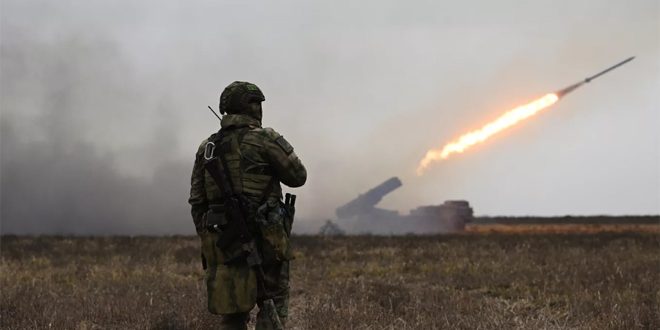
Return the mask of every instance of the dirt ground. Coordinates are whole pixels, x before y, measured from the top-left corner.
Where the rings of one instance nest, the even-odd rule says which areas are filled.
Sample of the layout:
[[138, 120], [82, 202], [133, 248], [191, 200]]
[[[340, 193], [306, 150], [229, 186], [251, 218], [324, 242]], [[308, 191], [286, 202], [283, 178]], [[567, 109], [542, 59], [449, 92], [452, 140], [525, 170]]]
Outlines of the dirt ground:
[[[296, 257], [292, 264], [290, 329], [559, 329], [660, 329], [660, 235], [654, 230], [559, 233], [506, 232], [500, 228], [494, 231], [475, 231], [460, 235], [385, 237], [364, 236], [338, 237], [299, 236], [294, 238]], [[87, 238], [2, 236], [0, 243], [0, 321], [3, 329], [216, 329], [218, 318], [206, 312], [204, 283], [196, 237], [139, 237]]]

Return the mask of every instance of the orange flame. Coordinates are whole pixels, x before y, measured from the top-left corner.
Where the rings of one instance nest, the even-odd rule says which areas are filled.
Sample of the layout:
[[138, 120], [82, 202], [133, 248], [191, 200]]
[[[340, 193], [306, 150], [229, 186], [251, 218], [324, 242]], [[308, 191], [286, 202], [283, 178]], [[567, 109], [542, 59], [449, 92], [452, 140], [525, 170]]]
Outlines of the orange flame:
[[432, 162], [448, 158], [452, 153], [461, 153], [475, 144], [483, 142], [493, 135], [507, 128], [512, 126], [525, 119], [534, 115], [543, 109], [555, 103], [559, 98], [557, 94], [551, 93], [536, 100], [524, 105], [520, 106], [505, 113], [495, 120], [485, 125], [481, 128], [465, 134], [456, 140], [447, 144], [441, 149], [432, 149], [427, 152], [425, 156], [420, 162], [417, 169], [417, 174], [422, 175]]

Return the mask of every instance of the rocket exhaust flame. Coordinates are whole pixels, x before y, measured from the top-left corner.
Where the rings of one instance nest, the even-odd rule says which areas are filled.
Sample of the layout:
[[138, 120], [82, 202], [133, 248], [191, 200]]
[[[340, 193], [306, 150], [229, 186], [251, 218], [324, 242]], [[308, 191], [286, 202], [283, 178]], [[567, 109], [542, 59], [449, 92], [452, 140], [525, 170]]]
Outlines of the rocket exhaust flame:
[[527, 104], [513, 109], [505, 113], [495, 120], [485, 125], [481, 128], [463, 135], [456, 140], [447, 144], [441, 149], [430, 149], [421, 161], [417, 169], [417, 174], [420, 175], [425, 171], [432, 162], [447, 158], [454, 153], [461, 153], [473, 145], [483, 142], [493, 135], [533, 115], [555, 103], [559, 98], [557, 94], [551, 93]]
[[417, 170], [417, 175], [422, 175], [424, 172], [433, 162], [448, 158], [452, 153], [461, 153], [476, 144], [483, 142], [497, 133], [506, 129], [554, 104], [562, 97], [594, 79], [636, 58], [633, 56], [623, 61], [579, 82], [562, 89], [554, 93], [550, 93], [536, 100], [508, 111], [493, 121], [476, 130], [467, 133], [461, 136], [457, 139], [447, 144], [443, 148], [433, 149], [429, 150], [419, 164]]

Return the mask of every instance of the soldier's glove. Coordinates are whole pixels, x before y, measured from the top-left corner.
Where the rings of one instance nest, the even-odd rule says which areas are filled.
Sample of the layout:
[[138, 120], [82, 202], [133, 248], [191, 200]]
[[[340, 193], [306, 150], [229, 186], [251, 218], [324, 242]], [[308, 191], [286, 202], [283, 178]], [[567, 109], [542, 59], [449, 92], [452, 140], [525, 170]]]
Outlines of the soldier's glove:
[[207, 212], [204, 212], [201, 217], [200, 221], [199, 222], [195, 224], [197, 234], [200, 235], [207, 232], [208, 230], [208, 223]]
[[227, 221], [224, 214], [224, 209], [222, 205], [213, 204], [209, 206], [209, 210], [205, 213], [204, 218], [204, 227], [207, 232], [218, 233], [222, 232], [221, 228], [227, 225]]

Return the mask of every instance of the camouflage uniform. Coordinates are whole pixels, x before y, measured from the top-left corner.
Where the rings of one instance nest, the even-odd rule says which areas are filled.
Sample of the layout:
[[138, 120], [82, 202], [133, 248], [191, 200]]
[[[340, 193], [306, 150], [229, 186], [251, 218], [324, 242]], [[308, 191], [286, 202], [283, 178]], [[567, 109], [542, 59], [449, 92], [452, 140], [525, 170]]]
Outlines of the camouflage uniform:
[[[286, 213], [283, 208], [281, 183], [291, 187], [301, 187], [306, 181], [306, 170], [288, 142], [271, 128], [262, 128], [260, 102], [264, 100], [260, 90], [254, 85], [242, 82], [235, 82], [226, 88], [221, 97], [221, 112], [227, 112], [221, 122], [222, 140], [213, 135], [209, 139], [216, 139], [216, 146], [226, 162], [233, 191], [244, 196], [248, 206], [248, 226], [256, 240], [263, 259], [266, 289], [273, 298], [280, 318], [283, 324], [288, 316], [289, 274], [289, 261], [292, 257], [289, 242], [292, 217], [287, 224]], [[219, 235], [207, 229], [206, 216], [210, 205], [222, 205], [223, 194], [205, 168], [204, 153], [208, 138], [199, 147], [193, 169], [189, 202], [192, 207], [192, 217], [201, 240], [203, 262], [205, 267], [208, 298], [208, 308], [211, 313], [222, 315], [222, 323], [225, 329], [245, 329], [249, 313], [258, 301], [256, 274], [246, 263], [223, 264], [225, 257], [216, 244]], [[267, 329], [270, 325], [259, 313], [257, 317], [257, 329]], [[259, 103], [258, 114], [245, 108], [245, 102]], [[281, 225], [273, 227], [268, 225], [273, 223]]]

